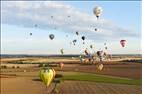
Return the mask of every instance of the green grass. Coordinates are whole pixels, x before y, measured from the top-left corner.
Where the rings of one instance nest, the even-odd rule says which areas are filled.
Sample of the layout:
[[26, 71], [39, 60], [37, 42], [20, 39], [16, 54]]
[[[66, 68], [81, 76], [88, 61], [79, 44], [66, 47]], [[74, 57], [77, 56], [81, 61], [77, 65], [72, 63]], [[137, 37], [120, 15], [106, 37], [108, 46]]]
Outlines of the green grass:
[[110, 76], [100, 75], [93, 74], [89, 73], [84, 73], [72, 72], [68, 72], [64, 73], [63, 71], [62, 75], [63, 73], [63, 76], [62, 80], [68, 80], [83, 81], [90, 81], [97, 82], [106, 83], [121, 84], [136, 85], [142, 85], [142, 79], [133, 79], [123, 78]]

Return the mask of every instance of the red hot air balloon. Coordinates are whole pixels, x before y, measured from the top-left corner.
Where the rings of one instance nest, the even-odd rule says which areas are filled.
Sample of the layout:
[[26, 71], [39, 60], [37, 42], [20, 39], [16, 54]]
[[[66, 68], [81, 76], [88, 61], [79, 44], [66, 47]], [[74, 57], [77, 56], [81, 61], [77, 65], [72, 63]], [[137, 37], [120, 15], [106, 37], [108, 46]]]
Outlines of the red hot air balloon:
[[121, 40], [120, 43], [122, 47], [125, 47], [126, 40]]
[[64, 63], [61, 62], [59, 65], [61, 69], [64, 67]]

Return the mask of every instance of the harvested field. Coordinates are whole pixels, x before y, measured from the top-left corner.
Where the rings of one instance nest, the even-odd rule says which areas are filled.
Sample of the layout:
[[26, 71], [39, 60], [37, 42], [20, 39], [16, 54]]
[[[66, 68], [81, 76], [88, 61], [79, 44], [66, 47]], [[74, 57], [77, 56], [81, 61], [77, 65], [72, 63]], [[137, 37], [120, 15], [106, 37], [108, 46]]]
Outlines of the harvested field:
[[[40, 70], [40, 66], [39, 68], [38, 64], [12, 64], [2, 63], [2, 65], [5, 65], [9, 67], [1, 69], [1, 73], [0, 77], [1, 81], [1, 94], [47, 94], [47, 92], [44, 84], [40, 81], [38, 75], [38, 71]], [[96, 64], [80, 64], [80, 62], [76, 61], [64, 61], [64, 65], [63, 69], [60, 69], [59, 64], [61, 62], [50, 62], [50, 65], [56, 65], [54, 66], [53, 66], [57, 73], [65, 75], [65, 74], [69, 74], [75, 72], [96, 74], [108, 76], [114, 76], [119, 79], [119, 77], [131, 79], [136, 80], [142, 79], [142, 65], [141, 63], [131, 62], [108, 62], [104, 63], [104, 67], [102, 71], [98, 71], [96, 68]], [[76, 81], [66, 79], [67, 75], [60, 84], [57, 84], [57, 88], [58, 94], [141, 94], [142, 90], [141, 84], [137, 85], [127, 85], [123, 83], [120, 84], [116, 82], [117, 80], [114, 81], [114, 83], [110, 83], [113, 81], [111, 81], [108, 83], [100, 82], [96, 80], [92, 81], [78, 80], [74, 80]], [[55, 83], [52, 83], [50, 87], [48, 89], [50, 93], [53, 90]], [[11, 68], [14, 66], [16, 66], [15, 68]], [[19, 68], [16, 67], [19, 66]]]
[[[104, 64], [104, 67], [102, 71], [98, 71], [96, 68], [96, 65], [92, 65], [76, 64], [69, 64], [64, 63], [64, 68], [61, 70], [58, 66], [53, 68], [55, 68], [55, 70], [64, 71], [71, 71], [84, 72], [91, 73], [100, 74], [114, 76], [123, 77], [135, 79], [142, 79], [142, 64], [140, 63], [108, 63]], [[15, 66], [19, 66], [21, 67], [18, 70], [18, 68], [12, 69], [13, 68], [9, 69], [2, 69], [1, 71], [2, 73], [7, 72], [23, 72], [25, 70], [29, 72], [32, 71], [38, 71], [39, 69], [40, 68], [36, 66], [39, 66], [37, 65], [32, 66], [31, 64], [27, 65], [29, 64], [24, 65], [23, 63], [21, 66], [19, 65], [21, 64], [17, 65], [19, 64], [15, 64]], [[11, 64], [10, 65], [11, 67]]]
[[68, 65], [63, 68], [63, 71], [73, 71], [86, 72], [99, 74], [108, 75], [122, 77], [131, 78], [135, 78], [142, 79], [142, 64], [138, 63], [115, 63], [117, 64], [113, 63], [115, 64], [104, 64], [104, 69], [101, 71], [96, 70], [96, 66], [94, 65], [84, 65], [68, 66]]
[[[142, 90], [142, 88], [141, 86], [131, 85], [126, 85], [114, 84], [98, 83], [94, 82], [78, 81], [64, 81], [57, 85], [57, 89], [59, 92], [59, 94], [141, 94]], [[35, 80], [35, 78], [31, 77], [18, 77], [14, 78], [1, 78], [1, 94], [46, 94], [46, 90], [45, 87], [41, 81]], [[54, 87], [54, 83], [52, 83], [49, 89], [49, 92], [51, 92]]]
[[142, 90], [142, 87], [141, 86], [125, 85], [112, 84], [100, 83], [91, 82], [75, 81], [66, 81], [62, 83], [61, 83], [60, 87], [59, 85], [60, 94], [141, 94]]

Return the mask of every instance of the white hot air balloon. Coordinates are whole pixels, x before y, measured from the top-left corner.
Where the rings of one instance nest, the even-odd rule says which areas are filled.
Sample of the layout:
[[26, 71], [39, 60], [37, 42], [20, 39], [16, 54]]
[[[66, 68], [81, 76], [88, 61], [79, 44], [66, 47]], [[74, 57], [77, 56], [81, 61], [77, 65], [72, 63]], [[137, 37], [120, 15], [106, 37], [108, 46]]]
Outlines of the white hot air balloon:
[[93, 13], [96, 15], [97, 19], [99, 18], [102, 13], [102, 8], [97, 6], [97, 7], [94, 8]]

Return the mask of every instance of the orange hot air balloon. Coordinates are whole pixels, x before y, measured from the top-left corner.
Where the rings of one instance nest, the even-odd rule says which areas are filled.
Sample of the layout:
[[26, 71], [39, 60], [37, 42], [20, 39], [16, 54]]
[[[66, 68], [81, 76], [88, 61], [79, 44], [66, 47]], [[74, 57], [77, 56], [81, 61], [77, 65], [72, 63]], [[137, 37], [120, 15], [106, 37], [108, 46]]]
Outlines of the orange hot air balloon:
[[64, 67], [64, 63], [61, 62], [59, 65], [61, 69]]
[[124, 46], [125, 48], [126, 40], [121, 40], [120, 43], [123, 48]]

